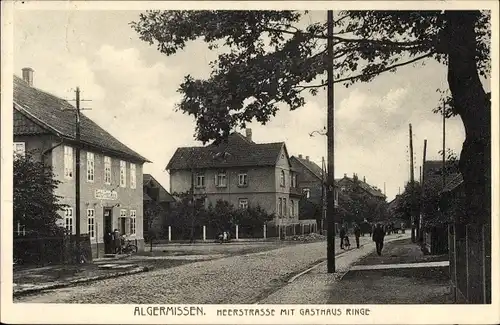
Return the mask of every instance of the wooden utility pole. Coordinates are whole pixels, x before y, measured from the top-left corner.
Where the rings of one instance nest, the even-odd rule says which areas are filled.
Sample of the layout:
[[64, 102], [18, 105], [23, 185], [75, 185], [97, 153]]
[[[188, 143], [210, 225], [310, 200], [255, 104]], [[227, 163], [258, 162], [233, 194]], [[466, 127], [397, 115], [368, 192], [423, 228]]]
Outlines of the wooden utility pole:
[[446, 156], [445, 149], [445, 143], [446, 145], [445, 138], [445, 123], [446, 125], [445, 104], [443, 100], [442, 115], [442, 189], [444, 189], [446, 181], [446, 171], [445, 167], [446, 161], [445, 154]]
[[412, 124], [409, 124], [409, 133], [410, 165], [410, 178], [411, 200], [411, 226], [412, 224], [411, 233], [411, 238], [412, 242], [415, 242], [415, 222], [414, 207], [415, 203], [414, 190], [414, 174], [413, 153], [412, 128]]
[[326, 191], [325, 187], [326, 181], [326, 171], [325, 160], [323, 156], [322, 158], [322, 185], [321, 208], [321, 222], [320, 233], [323, 234], [325, 219], [326, 221]]
[[327, 161], [327, 169], [328, 173], [327, 178], [327, 220], [328, 224], [327, 233], [327, 269], [328, 273], [335, 273], [335, 228], [334, 183], [334, 91], [333, 56], [333, 11], [328, 9], [327, 16], [327, 140], [327, 146], [328, 150]]
[[423, 202], [424, 194], [425, 174], [426, 151], [427, 147], [427, 139], [424, 139], [423, 158], [421, 170], [421, 194], [420, 215], [420, 221], [417, 228], [418, 230], [419, 237], [419, 241], [423, 241], [423, 236], [422, 229], [420, 229], [420, 222], [422, 221], [423, 215], [423, 208], [424, 204]]
[[75, 211], [76, 233], [76, 255], [77, 263], [81, 263], [81, 257], [82, 253], [81, 248], [81, 231], [80, 226], [81, 220], [80, 197], [80, 158], [80, 151], [81, 153], [80, 144], [80, 90], [78, 86], [76, 89], [76, 131], [75, 138], [76, 142], [75, 147], [76, 165], [75, 176]]

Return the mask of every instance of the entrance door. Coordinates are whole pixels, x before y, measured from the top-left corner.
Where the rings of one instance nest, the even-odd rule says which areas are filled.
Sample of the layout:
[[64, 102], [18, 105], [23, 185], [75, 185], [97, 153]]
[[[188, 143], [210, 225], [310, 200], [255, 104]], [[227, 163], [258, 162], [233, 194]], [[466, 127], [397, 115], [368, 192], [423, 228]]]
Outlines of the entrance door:
[[104, 246], [105, 250], [105, 254], [112, 254], [113, 252], [113, 244], [112, 231], [113, 233], [112, 224], [112, 209], [106, 208], [104, 208], [103, 213], [103, 225], [104, 223], [103, 230]]

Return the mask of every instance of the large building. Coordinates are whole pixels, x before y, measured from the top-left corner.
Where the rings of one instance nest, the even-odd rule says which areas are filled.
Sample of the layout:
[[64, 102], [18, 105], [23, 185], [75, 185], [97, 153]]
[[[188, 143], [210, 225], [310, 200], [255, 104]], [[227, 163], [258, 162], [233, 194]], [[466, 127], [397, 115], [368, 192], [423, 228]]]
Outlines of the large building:
[[205, 197], [205, 205], [210, 201], [213, 205], [219, 200], [228, 201], [236, 207], [260, 206], [268, 212], [276, 215], [275, 224], [298, 224], [298, 206], [301, 194], [298, 190], [296, 173], [293, 171], [285, 143], [268, 143], [258, 144], [252, 141], [252, 130], [246, 129], [246, 137], [236, 132], [229, 135], [227, 141], [219, 144], [213, 144], [203, 147], [183, 147], [177, 149], [166, 168], [170, 173], [170, 194], [190, 192], [192, 176], [194, 176], [194, 193], [198, 198]]
[[[143, 246], [143, 165], [148, 160], [126, 146], [86, 116], [81, 113], [80, 170], [80, 228], [82, 234], [89, 233], [93, 255], [110, 252], [111, 246], [105, 236], [116, 228], [137, 242], [140, 250]], [[52, 167], [57, 180], [61, 181], [55, 193], [63, 198], [59, 202], [68, 205], [61, 213], [61, 224], [71, 233], [76, 234], [75, 172], [76, 168], [75, 145], [76, 116], [74, 107], [65, 100], [33, 87], [33, 70], [27, 67], [23, 72], [23, 79], [14, 76], [13, 112], [14, 118], [14, 149], [19, 155], [29, 152], [35, 159], [39, 159]]]

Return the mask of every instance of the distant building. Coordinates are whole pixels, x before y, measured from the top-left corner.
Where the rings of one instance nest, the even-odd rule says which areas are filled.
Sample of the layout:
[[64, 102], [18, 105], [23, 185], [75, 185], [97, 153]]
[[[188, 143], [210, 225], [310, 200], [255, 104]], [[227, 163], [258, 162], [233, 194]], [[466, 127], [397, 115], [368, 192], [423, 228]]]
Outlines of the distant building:
[[278, 224], [291, 224], [298, 223], [298, 203], [301, 195], [297, 188], [296, 173], [292, 168], [285, 142], [257, 144], [253, 141], [251, 129], [246, 129], [246, 137], [236, 132], [230, 134], [226, 141], [219, 144], [213, 144], [203, 147], [188, 147], [178, 148], [169, 162], [166, 168], [170, 173], [170, 194], [190, 192], [191, 186], [191, 180], [193, 175], [195, 197], [204, 198], [206, 206], [210, 201], [213, 205], [219, 200], [228, 201], [236, 207], [244, 208], [258, 205], [268, 212], [276, 215], [274, 222]]
[[[80, 182], [81, 186], [80, 221], [81, 234], [89, 234], [93, 255], [97, 255], [97, 246], [102, 252], [110, 252], [111, 246], [105, 239], [105, 234], [117, 229], [136, 240], [140, 250], [143, 246], [143, 189], [141, 185], [143, 181], [143, 164], [148, 160], [126, 146], [86, 116], [81, 113], [81, 152], [80, 159], [81, 165]], [[33, 87], [33, 70], [27, 67], [23, 72], [23, 79], [14, 75], [13, 111], [14, 121], [14, 152], [23, 155], [28, 151], [33, 153], [34, 157], [53, 167], [56, 179], [62, 182], [54, 193], [62, 197], [60, 202], [68, 206], [61, 214], [61, 224], [69, 232], [75, 235], [75, 166], [75, 132], [76, 120], [74, 107], [65, 100]]]
[[155, 233], [161, 236], [165, 235], [167, 218], [172, 206], [176, 201], [172, 195], [150, 174], [144, 174], [143, 177], [144, 206], [145, 210], [149, 204], [154, 202], [156, 204], [161, 208], [161, 213], [149, 224], [146, 216], [144, 219], [144, 234], [146, 235], [148, 232], [149, 225], [155, 228]]
[[340, 192], [344, 192], [352, 190], [356, 185], [360, 187], [366, 194], [372, 197], [380, 200], [385, 202], [386, 197], [379, 189], [367, 183], [365, 176], [362, 181], [358, 178], [357, 174], [353, 174], [353, 178], [350, 178], [345, 173], [343, 178], [336, 180], [336, 184], [338, 185]]

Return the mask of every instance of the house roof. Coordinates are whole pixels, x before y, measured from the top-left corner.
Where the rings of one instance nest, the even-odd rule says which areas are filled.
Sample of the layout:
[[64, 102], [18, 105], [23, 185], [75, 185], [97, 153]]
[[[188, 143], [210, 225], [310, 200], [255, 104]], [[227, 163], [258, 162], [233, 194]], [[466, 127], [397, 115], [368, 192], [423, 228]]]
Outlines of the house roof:
[[[14, 86], [13, 99], [14, 109], [19, 112], [31, 121], [48, 132], [56, 135], [71, 141], [75, 141], [76, 124], [75, 113], [75, 108], [65, 100], [36, 88], [28, 85], [25, 81], [14, 75]], [[81, 129], [80, 135], [81, 143], [108, 153], [135, 161], [142, 162], [151, 162], [122, 143], [82, 113], [80, 121]], [[26, 134], [34, 131], [33, 125], [29, 125], [29, 130], [27, 123], [16, 125], [15, 134]], [[39, 133], [41, 130], [35, 130]]]
[[[158, 193], [158, 202], [162, 203], [163, 202], [175, 202], [175, 200], [173, 196], [150, 174], [144, 174], [143, 177], [143, 187], [153, 187], [158, 190], [157, 195]], [[152, 197], [151, 200], [153, 200]]]
[[152, 201], [152, 199], [148, 194], [143, 192], [143, 201]]
[[[375, 197], [385, 198], [385, 196], [380, 190], [376, 189], [372, 186], [365, 182], [361, 180], [358, 180], [358, 185], [364, 190], [368, 193]], [[348, 181], [352, 183], [354, 183], [354, 179], [344, 176], [344, 178], [338, 180], [337, 182]]]
[[241, 134], [234, 132], [229, 135], [226, 141], [217, 144], [213, 144], [203, 147], [184, 147], [178, 148], [166, 167], [166, 170], [181, 170], [188, 169], [242, 167], [271, 166], [275, 166], [278, 160], [282, 149], [286, 150], [285, 142], [258, 144], [248, 140]]
[[[423, 168], [424, 182], [423, 186], [424, 192], [437, 187], [438, 191], [442, 191], [443, 189], [442, 174], [443, 164], [442, 160], [430, 160], [424, 162]], [[457, 177], [457, 172], [452, 172], [445, 175], [445, 185]], [[445, 167], [449, 168], [453, 162], [450, 161], [445, 161]]]
[[294, 156], [291, 157], [292, 165], [295, 162], [302, 165], [307, 169], [316, 177], [321, 181], [323, 180], [323, 171], [321, 167], [319, 166], [314, 162], [307, 159], [302, 158]]
[[453, 190], [459, 186], [463, 183], [463, 177], [461, 173], [457, 173], [449, 179], [449, 180], [446, 184], [442, 192], [449, 192]]

